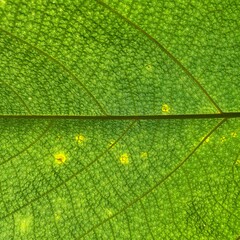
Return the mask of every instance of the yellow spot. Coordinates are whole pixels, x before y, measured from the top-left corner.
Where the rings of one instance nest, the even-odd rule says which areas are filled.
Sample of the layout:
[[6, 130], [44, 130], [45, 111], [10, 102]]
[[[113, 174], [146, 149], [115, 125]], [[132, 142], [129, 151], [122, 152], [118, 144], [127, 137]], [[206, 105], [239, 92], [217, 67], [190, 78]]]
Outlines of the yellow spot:
[[202, 141], [204, 140], [204, 144], [205, 143], [208, 143], [210, 141], [210, 137], [207, 137], [205, 140], [204, 139], [205, 137], [202, 137], [201, 140]]
[[220, 138], [220, 140], [222, 143], [226, 141], [226, 137], [224, 136]]
[[237, 133], [236, 132], [232, 132], [231, 135], [231, 136], [235, 138], [236, 136], [237, 138]]
[[56, 211], [54, 214], [54, 217], [56, 221], [57, 221], [61, 220], [62, 216], [61, 218], [61, 212], [60, 211]]
[[210, 139], [208, 136], [205, 140], [206, 143], [208, 143]]
[[148, 157], [148, 153], [146, 152], [141, 152], [140, 157], [146, 159]]
[[170, 109], [170, 108], [167, 104], [163, 104], [162, 107], [162, 112], [167, 113], [169, 113]]
[[238, 159], [235, 164], [238, 166], [240, 166], [240, 159]]
[[16, 216], [16, 226], [20, 232], [22, 234], [26, 234], [30, 231], [33, 220], [31, 215], [25, 216], [20, 215]]
[[85, 137], [82, 135], [80, 134], [76, 136], [75, 139], [79, 144], [81, 144], [85, 141]]
[[153, 68], [151, 64], [147, 64], [146, 66], [146, 70], [150, 72], [152, 72]]
[[106, 209], [106, 213], [108, 217], [114, 216], [113, 215], [113, 211], [110, 209]]
[[20, 226], [21, 232], [25, 233], [26, 232], [29, 230], [29, 227], [31, 223], [31, 219], [29, 218], [25, 218], [27, 219], [23, 219], [20, 224]]
[[59, 153], [54, 155], [55, 161], [57, 164], [63, 164], [66, 160], [67, 159], [65, 154], [63, 153]]
[[120, 162], [124, 165], [130, 164], [129, 163], [129, 157], [127, 153], [125, 153], [121, 155], [120, 158]]

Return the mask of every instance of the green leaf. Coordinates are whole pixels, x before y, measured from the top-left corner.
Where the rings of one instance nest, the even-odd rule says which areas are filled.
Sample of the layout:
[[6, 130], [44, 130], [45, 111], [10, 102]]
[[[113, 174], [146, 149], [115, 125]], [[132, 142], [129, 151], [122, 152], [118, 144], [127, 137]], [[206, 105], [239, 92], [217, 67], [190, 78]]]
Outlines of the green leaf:
[[240, 207], [239, 202], [240, 186], [240, 152], [239, 145], [240, 125], [239, 121], [240, 113], [240, 47], [240, 4], [236, 1], [162, 1], [156, 0], [54, 1], [0, 0], [0, 216], [0, 239], [240, 239]]

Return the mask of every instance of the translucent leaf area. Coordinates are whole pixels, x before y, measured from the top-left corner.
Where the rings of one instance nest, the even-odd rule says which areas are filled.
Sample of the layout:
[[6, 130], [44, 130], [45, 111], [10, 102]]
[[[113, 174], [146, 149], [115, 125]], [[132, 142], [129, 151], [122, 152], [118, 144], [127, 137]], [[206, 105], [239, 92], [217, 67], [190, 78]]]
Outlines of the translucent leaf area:
[[240, 239], [240, 121], [240, 69], [240, 4], [236, 1], [170, 1], [148, 0], [40, 1], [0, 0], [0, 239], [41, 239], [45, 240], [72, 239], [187, 239], [205, 240], [233, 239]]

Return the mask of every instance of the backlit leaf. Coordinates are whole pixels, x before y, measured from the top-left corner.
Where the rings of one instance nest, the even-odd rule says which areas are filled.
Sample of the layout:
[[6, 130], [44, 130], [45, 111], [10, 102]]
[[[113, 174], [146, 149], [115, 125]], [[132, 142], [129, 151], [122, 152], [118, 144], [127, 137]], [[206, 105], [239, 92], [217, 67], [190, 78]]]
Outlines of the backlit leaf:
[[139, 0], [52, 1], [0, 0], [0, 198], [0, 239], [178, 239], [240, 239], [240, 151], [239, 147], [240, 125], [239, 121], [240, 113], [240, 45], [240, 4], [236, 1], [179, 1]]

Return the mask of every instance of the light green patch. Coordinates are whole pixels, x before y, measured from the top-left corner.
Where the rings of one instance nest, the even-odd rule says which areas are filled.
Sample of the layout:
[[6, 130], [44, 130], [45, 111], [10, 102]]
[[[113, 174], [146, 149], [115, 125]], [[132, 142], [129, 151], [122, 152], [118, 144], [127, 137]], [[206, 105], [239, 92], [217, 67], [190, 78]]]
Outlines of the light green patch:
[[54, 218], [56, 222], [60, 221], [62, 219], [62, 215], [60, 210], [57, 210], [54, 214]]
[[141, 158], [146, 159], [148, 157], [148, 153], [146, 152], [141, 152], [140, 155]]
[[57, 209], [56, 213], [60, 213], [58, 212], [60, 211], [67, 208], [68, 204], [67, 200], [65, 199], [67, 198], [58, 197], [55, 199], [53, 199], [54, 208]]
[[2, 7], [2, 8], [6, 5], [6, 1], [4, 0], [0, 0], [0, 7]]
[[59, 197], [53, 200], [53, 205], [55, 206], [53, 206], [55, 210], [54, 213], [54, 218], [56, 221], [57, 222], [62, 220], [63, 218], [63, 214], [64, 210], [68, 207], [68, 204], [66, 199], [61, 197]]
[[112, 217], [113, 215], [113, 210], [108, 208], [105, 209], [106, 215], [108, 217]]
[[33, 217], [30, 215], [22, 215], [18, 214], [15, 219], [15, 223], [16, 227], [21, 235], [27, 235], [31, 230], [33, 222]]

